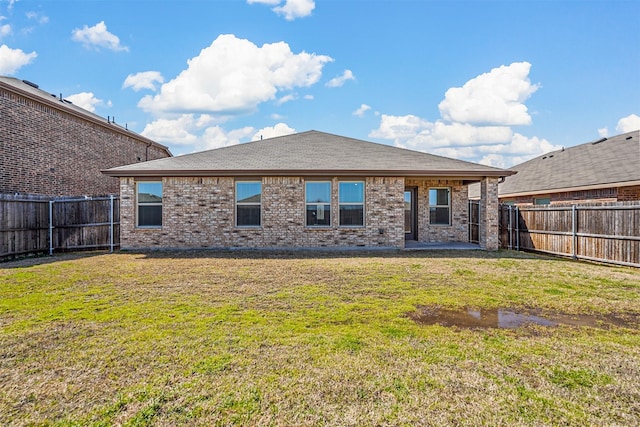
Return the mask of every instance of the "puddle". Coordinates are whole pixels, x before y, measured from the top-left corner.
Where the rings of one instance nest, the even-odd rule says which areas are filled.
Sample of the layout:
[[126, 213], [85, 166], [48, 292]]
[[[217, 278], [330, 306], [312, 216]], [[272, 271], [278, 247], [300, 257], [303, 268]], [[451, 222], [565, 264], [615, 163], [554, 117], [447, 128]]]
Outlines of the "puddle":
[[573, 326], [582, 326], [604, 328], [614, 326], [635, 328], [639, 326], [635, 315], [632, 322], [613, 315], [572, 315], [534, 310], [522, 311], [517, 311], [513, 309], [472, 309], [452, 310], [442, 309], [436, 306], [419, 306], [415, 312], [408, 313], [409, 317], [418, 323], [424, 325], [431, 325], [438, 324], [444, 326], [455, 326], [461, 328], [493, 328], [514, 329], [530, 324], [546, 326], [568, 325]]

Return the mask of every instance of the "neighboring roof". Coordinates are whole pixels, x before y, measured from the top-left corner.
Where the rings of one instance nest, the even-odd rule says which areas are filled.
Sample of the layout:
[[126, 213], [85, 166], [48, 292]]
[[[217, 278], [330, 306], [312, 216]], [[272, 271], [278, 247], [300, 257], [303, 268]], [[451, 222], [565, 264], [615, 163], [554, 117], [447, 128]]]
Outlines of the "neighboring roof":
[[115, 176], [267, 176], [305, 174], [351, 176], [373, 175], [378, 176], [423, 176], [456, 177], [464, 179], [477, 179], [484, 176], [505, 176], [514, 173], [510, 171], [410, 150], [314, 131], [309, 131], [295, 134], [235, 145], [228, 147], [119, 167], [103, 171], [106, 175]]
[[112, 122], [108, 118], [104, 118], [75, 105], [70, 101], [62, 97], [62, 94], [58, 95], [41, 90], [37, 84], [11, 77], [4, 76], [0, 76], [0, 87], [41, 103], [48, 105], [56, 109], [64, 111], [72, 115], [97, 124], [111, 130], [128, 136], [159, 148], [165, 151], [170, 156], [172, 155], [169, 149], [165, 146], [143, 136], [131, 131], [126, 128]]
[[504, 182], [499, 185], [499, 197], [515, 197], [519, 195], [528, 195], [611, 187], [616, 186], [640, 185], [640, 130], [627, 133], [583, 144], [548, 153], [513, 167], [517, 174], [506, 178]]

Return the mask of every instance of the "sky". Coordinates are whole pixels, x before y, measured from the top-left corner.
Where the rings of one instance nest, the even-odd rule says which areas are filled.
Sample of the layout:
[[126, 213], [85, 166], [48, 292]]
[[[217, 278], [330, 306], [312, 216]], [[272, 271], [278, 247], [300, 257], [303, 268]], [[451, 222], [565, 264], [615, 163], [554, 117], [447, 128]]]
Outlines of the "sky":
[[303, 131], [314, 130], [506, 168], [547, 152], [640, 128], [640, 1], [587, 0], [473, 0], [127, 0], [0, 0], [0, 74], [34, 82], [45, 91], [58, 95], [164, 145], [178, 155]]

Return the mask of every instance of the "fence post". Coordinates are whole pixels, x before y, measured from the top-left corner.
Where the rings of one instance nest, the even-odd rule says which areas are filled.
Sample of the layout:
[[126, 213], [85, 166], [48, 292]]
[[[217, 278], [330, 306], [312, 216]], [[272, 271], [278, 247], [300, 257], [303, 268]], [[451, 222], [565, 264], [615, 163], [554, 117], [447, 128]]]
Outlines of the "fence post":
[[54, 251], [53, 244], [53, 208], [54, 200], [50, 200], [49, 203], [49, 255], [53, 255], [53, 249]]
[[113, 253], [114, 247], [114, 196], [110, 194], [110, 211], [109, 215], [110, 227], [110, 253]]
[[574, 203], [572, 206], [572, 257], [573, 259], [577, 259], [577, 207]]
[[509, 205], [509, 245], [509, 249], [513, 249], [514, 245], [513, 242], [513, 235], [514, 229], [513, 220], [514, 222], [513, 213], [513, 207], [515, 206]]
[[516, 230], [516, 250], [519, 251], [520, 251], [519, 232], [519, 207], [517, 206], [515, 206], [515, 210]]

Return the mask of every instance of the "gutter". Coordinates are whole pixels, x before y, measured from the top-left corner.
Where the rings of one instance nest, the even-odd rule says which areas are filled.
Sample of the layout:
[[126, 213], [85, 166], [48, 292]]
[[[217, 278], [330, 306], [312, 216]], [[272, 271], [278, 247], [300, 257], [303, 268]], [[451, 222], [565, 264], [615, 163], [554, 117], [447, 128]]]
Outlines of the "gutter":
[[116, 177], [157, 177], [161, 176], [182, 177], [250, 177], [273, 176], [322, 176], [357, 177], [369, 176], [382, 177], [418, 177], [422, 178], [429, 177], [434, 179], [451, 178], [463, 180], [479, 181], [485, 177], [493, 177], [502, 178], [515, 174], [515, 171], [505, 170], [476, 171], [462, 170], [357, 170], [331, 169], [306, 170], [296, 169], [267, 169], [245, 170], [238, 169], [212, 170], [202, 170], [198, 169], [186, 170], [167, 169], [149, 170], [142, 170], [119, 168], [115, 168], [100, 171], [106, 175]]

